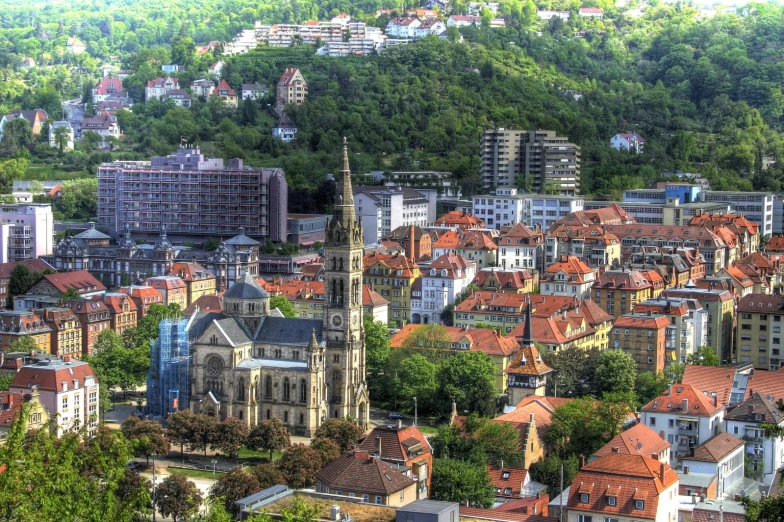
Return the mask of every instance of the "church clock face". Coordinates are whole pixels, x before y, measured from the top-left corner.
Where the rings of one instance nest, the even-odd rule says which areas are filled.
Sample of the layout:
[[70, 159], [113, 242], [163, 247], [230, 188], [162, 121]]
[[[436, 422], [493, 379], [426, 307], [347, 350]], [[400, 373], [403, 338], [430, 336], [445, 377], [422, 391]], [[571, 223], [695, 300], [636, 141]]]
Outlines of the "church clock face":
[[342, 325], [343, 320], [340, 314], [336, 314], [332, 316], [331, 321], [333, 326], [338, 327]]

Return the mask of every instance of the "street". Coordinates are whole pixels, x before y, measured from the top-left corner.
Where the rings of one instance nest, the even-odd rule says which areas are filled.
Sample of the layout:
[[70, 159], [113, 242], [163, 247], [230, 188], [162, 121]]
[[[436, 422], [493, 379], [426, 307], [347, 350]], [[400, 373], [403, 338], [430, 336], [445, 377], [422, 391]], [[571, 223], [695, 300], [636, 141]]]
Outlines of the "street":
[[84, 108], [79, 98], [72, 100], [67, 100], [63, 102], [63, 108], [66, 113], [67, 118], [74, 130], [74, 135], [75, 139], [81, 138], [81, 123], [84, 117]]

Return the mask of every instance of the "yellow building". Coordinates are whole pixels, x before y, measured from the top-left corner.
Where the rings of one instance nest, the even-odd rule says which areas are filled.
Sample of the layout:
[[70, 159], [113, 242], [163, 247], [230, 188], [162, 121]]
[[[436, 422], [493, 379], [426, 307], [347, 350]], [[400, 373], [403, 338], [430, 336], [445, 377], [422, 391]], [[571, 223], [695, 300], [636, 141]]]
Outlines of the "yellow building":
[[[43, 428], [49, 423], [49, 416], [48, 412], [41, 403], [39, 391], [36, 387], [30, 390], [10, 392], [0, 392], [0, 434], [8, 433], [13, 423], [17, 418], [25, 404], [29, 404], [30, 408], [25, 426], [26, 430], [35, 430]], [[5, 436], [0, 439], [0, 444], [5, 443]]]
[[197, 299], [203, 295], [216, 295], [216, 277], [198, 263], [194, 262], [178, 262], [173, 264], [168, 275], [173, 275], [179, 277], [186, 285], [187, 289], [187, 305], [189, 306], [194, 303]]
[[11, 345], [16, 341], [24, 337], [31, 337], [36, 346], [36, 351], [43, 353], [51, 353], [51, 329], [44, 321], [41, 317], [31, 311], [17, 311], [5, 310], [0, 312], [0, 350], [7, 352], [12, 350]]
[[387, 254], [373, 253], [364, 257], [364, 283], [373, 285], [374, 290], [389, 301], [388, 324], [401, 327], [410, 321], [411, 297], [411, 292], [414, 281], [421, 276], [418, 265], [403, 255], [397, 254]]
[[681, 288], [683, 289], [669, 289], [664, 292], [664, 297], [676, 297], [686, 299], [697, 299], [708, 312], [708, 330], [707, 343], [714, 351], [722, 362], [731, 360], [734, 349], [733, 337], [735, 320], [735, 300], [730, 291], [718, 289]]
[[603, 272], [591, 288], [591, 296], [594, 302], [616, 318], [633, 311], [635, 304], [660, 296], [665, 287], [663, 276], [655, 270], [630, 270], [622, 268], [615, 268]]
[[188, 288], [185, 282], [177, 276], [173, 275], [163, 276], [151, 277], [146, 280], [145, 284], [159, 291], [163, 297], [163, 305], [175, 304], [179, 305], [181, 309], [187, 308], [188, 292]]
[[533, 269], [517, 268], [507, 268], [491, 267], [489, 268], [484, 268], [477, 273], [472, 283], [485, 291], [524, 294], [534, 293], [539, 286], [539, 272]]
[[60, 357], [69, 356], [76, 358], [80, 358], [82, 354], [82, 326], [80, 320], [70, 308], [48, 308], [35, 311], [42, 318], [48, 327], [52, 330], [51, 337], [51, 353]]

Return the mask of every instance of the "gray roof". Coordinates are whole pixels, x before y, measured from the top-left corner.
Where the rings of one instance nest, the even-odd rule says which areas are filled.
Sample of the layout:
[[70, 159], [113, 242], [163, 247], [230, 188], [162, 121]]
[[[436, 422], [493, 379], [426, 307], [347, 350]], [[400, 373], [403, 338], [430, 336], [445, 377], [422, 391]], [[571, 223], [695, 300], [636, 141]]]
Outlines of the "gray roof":
[[111, 239], [111, 237], [97, 230], [94, 223], [90, 223], [90, 225], [88, 229], [72, 237], [76, 239], [101, 240], [106, 240]]
[[451, 509], [459, 509], [459, 503], [431, 500], [417, 500], [397, 509], [399, 511], [413, 513], [425, 513], [436, 514], [444, 512]]
[[304, 360], [281, 359], [261, 358], [253, 358], [251, 359], [246, 359], [237, 364], [236, 368], [246, 368], [250, 369], [257, 368], [275, 368], [299, 371], [308, 371], [308, 363]]
[[235, 236], [224, 242], [228, 245], [241, 246], [257, 246], [261, 243], [257, 241], [244, 234], [244, 228], [240, 227], [238, 235]]
[[250, 274], [246, 272], [243, 276], [232, 285], [224, 294], [224, 299], [260, 299], [269, 297], [268, 293], [262, 288]]
[[716, 475], [708, 473], [685, 473], [676, 471], [679, 478], [680, 485], [685, 486], [692, 486], [706, 488], [716, 479]]
[[252, 342], [252, 336], [245, 328], [240, 319], [233, 317], [225, 317], [214, 321], [217, 325], [226, 335], [231, 342], [236, 345], [246, 344]]
[[313, 330], [315, 329], [316, 338], [321, 342], [322, 334], [322, 320], [284, 318], [272, 317], [266, 316], [256, 336], [256, 341], [265, 343], [276, 344], [284, 344], [306, 345], [310, 342]]

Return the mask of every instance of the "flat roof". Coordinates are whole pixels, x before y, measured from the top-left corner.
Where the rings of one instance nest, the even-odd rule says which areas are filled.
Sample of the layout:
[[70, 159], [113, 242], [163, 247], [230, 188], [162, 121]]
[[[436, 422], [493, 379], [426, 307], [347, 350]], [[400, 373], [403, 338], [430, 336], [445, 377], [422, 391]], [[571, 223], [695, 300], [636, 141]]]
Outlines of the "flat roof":
[[441, 513], [450, 509], [459, 509], [459, 504], [454, 502], [439, 501], [433, 500], [417, 500], [399, 508], [397, 511], [421, 513], [432, 513], [434, 514]]

